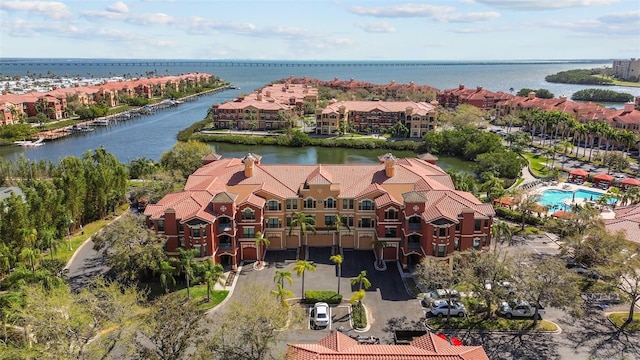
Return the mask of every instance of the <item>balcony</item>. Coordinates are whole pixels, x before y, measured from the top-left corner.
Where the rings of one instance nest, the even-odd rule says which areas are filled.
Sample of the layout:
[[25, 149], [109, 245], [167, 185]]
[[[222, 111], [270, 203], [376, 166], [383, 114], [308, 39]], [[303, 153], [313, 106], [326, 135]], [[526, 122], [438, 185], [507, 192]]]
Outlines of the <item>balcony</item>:
[[421, 249], [421, 244], [418, 242], [409, 242], [408, 245], [408, 249], [411, 250], [417, 250]]
[[231, 242], [221, 242], [219, 245], [219, 249], [222, 250], [231, 250], [233, 247], [233, 243]]
[[218, 226], [218, 232], [232, 232], [233, 230], [233, 223], [220, 223]]
[[421, 230], [421, 223], [409, 223], [408, 226], [408, 230], [412, 232], [420, 232]]

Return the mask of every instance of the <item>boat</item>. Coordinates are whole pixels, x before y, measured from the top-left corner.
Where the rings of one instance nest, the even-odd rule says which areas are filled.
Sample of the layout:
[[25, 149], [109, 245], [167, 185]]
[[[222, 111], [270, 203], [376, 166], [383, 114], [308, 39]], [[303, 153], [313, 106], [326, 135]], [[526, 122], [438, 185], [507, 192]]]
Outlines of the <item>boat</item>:
[[87, 126], [74, 124], [70, 129], [73, 132], [89, 132], [94, 131], [94, 129]]
[[25, 147], [37, 147], [43, 145], [44, 145], [44, 139], [42, 138], [37, 139], [39, 140], [31, 141], [19, 141], [15, 142], [17, 145]]
[[109, 119], [96, 119], [91, 123], [95, 126], [108, 126], [109, 124]]

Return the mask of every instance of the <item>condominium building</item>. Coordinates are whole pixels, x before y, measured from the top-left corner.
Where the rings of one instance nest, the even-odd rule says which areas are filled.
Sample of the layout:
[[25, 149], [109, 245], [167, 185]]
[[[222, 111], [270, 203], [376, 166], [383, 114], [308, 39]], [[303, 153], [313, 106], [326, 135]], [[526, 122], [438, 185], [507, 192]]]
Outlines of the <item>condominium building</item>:
[[614, 60], [612, 67], [613, 72], [616, 77], [622, 80], [631, 81], [640, 81], [640, 59], [631, 58], [627, 60]]
[[[244, 260], [256, 260], [260, 253], [255, 244], [256, 233], [261, 232], [269, 241], [268, 249], [274, 250], [322, 247], [364, 249], [383, 248], [375, 254], [388, 261], [398, 261], [405, 265], [418, 263], [422, 257], [431, 256], [447, 259], [456, 251], [488, 248], [491, 240], [491, 227], [494, 211], [491, 205], [482, 203], [470, 193], [455, 190], [450, 176], [435, 164], [432, 157], [398, 159], [391, 154], [381, 155], [379, 164], [309, 165], [280, 165], [262, 164], [260, 155], [250, 153], [242, 158], [223, 159], [213, 154], [202, 159], [205, 164], [189, 177], [182, 191], [168, 194], [157, 203], [148, 205], [144, 212], [149, 226], [167, 238], [166, 249], [169, 255], [177, 255], [177, 248], [196, 249], [200, 258], [212, 258], [218, 263], [235, 265]], [[317, 232], [302, 233], [299, 226], [291, 226], [301, 213], [312, 219]]]
[[316, 115], [316, 134], [331, 135], [346, 127], [356, 132], [377, 133], [384, 133], [399, 122], [409, 130], [408, 136], [412, 138], [422, 138], [427, 132], [432, 131], [436, 128], [437, 110], [437, 104], [423, 102], [401, 101], [338, 101], [332, 100], [326, 108], [317, 110]]

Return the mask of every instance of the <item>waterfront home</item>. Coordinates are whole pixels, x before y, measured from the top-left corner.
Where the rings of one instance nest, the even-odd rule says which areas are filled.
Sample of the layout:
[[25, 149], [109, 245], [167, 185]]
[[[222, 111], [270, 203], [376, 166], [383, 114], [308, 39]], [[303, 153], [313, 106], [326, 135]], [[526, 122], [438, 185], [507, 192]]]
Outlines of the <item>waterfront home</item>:
[[[270, 250], [295, 249], [302, 255], [307, 247], [325, 247], [375, 250], [379, 260], [398, 261], [404, 266], [418, 263], [423, 257], [432, 256], [447, 261], [456, 251], [488, 249], [491, 241], [491, 225], [495, 213], [491, 204], [483, 204], [470, 193], [456, 190], [449, 175], [431, 161], [415, 158], [396, 159], [392, 154], [381, 155], [379, 164], [309, 165], [279, 165], [263, 164], [259, 155], [249, 153], [245, 157], [225, 159], [218, 156], [205, 157], [203, 166], [190, 175], [182, 191], [168, 194], [157, 203], [147, 205], [144, 214], [148, 225], [167, 238], [166, 251], [175, 257], [178, 248], [196, 249], [200, 259], [213, 258], [216, 263], [236, 265], [245, 260], [255, 260], [262, 254], [256, 249], [255, 238], [258, 232], [268, 239]], [[300, 226], [290, 226], [300, 220], [300, 213], [313, 223], [317, 231], [302, 232]]]

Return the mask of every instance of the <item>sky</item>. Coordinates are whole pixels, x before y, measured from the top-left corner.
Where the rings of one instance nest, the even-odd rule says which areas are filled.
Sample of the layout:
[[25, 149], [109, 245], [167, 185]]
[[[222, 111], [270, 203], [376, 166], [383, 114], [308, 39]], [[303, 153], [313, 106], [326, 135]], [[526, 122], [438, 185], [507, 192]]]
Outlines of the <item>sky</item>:
[[562, 59], [617, 59], [640, 58], [640, 0], [505, 0], [363, 1], [287, 0], [158, 0], [104, 1], [100, 0], [52, 1], [0, 0], [0, 58], [92, 58], [147, 59], [340, 60], [505, 60]]

